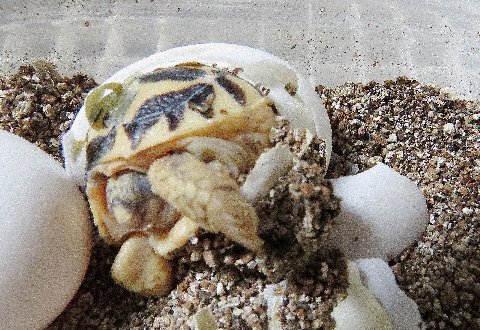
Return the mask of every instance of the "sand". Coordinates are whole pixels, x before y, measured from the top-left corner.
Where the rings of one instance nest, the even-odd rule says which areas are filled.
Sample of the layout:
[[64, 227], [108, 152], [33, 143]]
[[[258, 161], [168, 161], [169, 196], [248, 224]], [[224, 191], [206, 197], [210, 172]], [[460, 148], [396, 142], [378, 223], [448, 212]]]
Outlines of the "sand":
[[[331, 178], [360, 172], [379, 162], [385, 163], [417, 183], [426, 197], [430, 214], [430, 224], [418, 241], [389, 262], [399, 284], [418, 304], [426, 329], [480, 329], [480, 201], [480, 102], [459, 100], [435, 87], [402, 77], [382, 83], [356, 84], [351, 83], [333, 88], [319, 86], [316, 90], [329, 111], [333, 129], [333, 158], [326, 177]], [[110, 268], [118, 248], [108, 246], [95, 234], [91, 263], [86, 277], [74, 300], [48, 329], [166, 329], [170, 328], [187, 329], [199, 306], [215, 306], [214, 315], [224, 328], [261, 329], [266, 327], [266, 307], [259, 293], [272, 281], [263, 267], [266, 258], [255, 256], [220, 236], [202, 233], [191, 241], [179, 257], [183, 260], [177, 288], [167, 298], [151, 298], [135, 295], [115, 284], [110, 276]], [[26, 138], [59, 159], [59, 136], [66, 131], [86, 92], [96, 84], [86, 76], [62, 77], [50, 68], [37, 64], [36, 68], [23, 66], [14, 77], [0, 77], [0, 127]], [[329, 314], [337, 300], [344, 296], [346, 279], [344, 258], [335, 251], [329, 251], [312, 260], [316, 271], [314, 286], [304, 282], [287, 288], [287, 299], [281, 307], [284, 328], [329, 328], [333, 326]]]

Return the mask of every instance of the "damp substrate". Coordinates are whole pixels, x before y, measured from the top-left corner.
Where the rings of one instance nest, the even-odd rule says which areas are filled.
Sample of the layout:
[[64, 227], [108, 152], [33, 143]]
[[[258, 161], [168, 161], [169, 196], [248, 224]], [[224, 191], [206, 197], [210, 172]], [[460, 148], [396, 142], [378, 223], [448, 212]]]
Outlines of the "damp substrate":
[[[327, 179], [359, 173], [381, 161], [417, 183], [427, 200], [430, 223], [418, 241], [389, 262], [402, 289], [418, 304], [427, 329], [480, 328], [480, 102], [462, 100], [433, 86], [425, 85], [410, 79], [402, 77], [392, 81], [358, 84], [350, 83], [332, 88], [317, 86], [317, 92], [327, 108], [333, 128], [333, 153]], [[221, 236], [199, 233], [179, 254], [179, 281], [175, 290], [165, 298], [147, 298], [128, 292], [114, 283], [110, 275], [110, 268], [118, 248], [107, 246], [96, 234], [90, 267], [82, 286], [68, 307], [49, 328], [142, 329], [188, 328], [201, 306], [210, 306], [219, 326], [226, 328], [267, 328], [267, 308], [262, 292], [275, 280], [269, 272], [274, 258], [255, 256]], [[32, 66], [23, 66], [13, 77], [0, 76], [0, 128], [17, 134], [36, 144], [59, 160], [59, 136], [67, 130], [87, 91], [96, 85], [92, 79], [83, 75], [63, 77], [46, 63], [40, 62]], [[281, 323], [286, 328], [332, 328], [330, 311], [346, 292], [345, 259], [333, 250], [304, 261], [314, 264], [317, 272], [315, 284], [302, 283], [301, 277], [292, 278], [284, 293], [286, 298], [279, 309]], [[310, 182], [324, 193], [320, 205], [330, 210], [318, 219], [328, 222], [338, 206], [329, 196], [329, 187], [321, 182]], [[306, 201], [308, 196], [287, 193], [283, 184], [276, 187], [288, 199]], [[286, 180], [294, 185], [300, 174], [292, 171]], [[309, 170], [319, 170], [307, 162], [302, 166], [307, 176]], [[272, 207], [271, 200], [264, 199], [263, 207]], [[299, 241], [306, 246], [312, 247], [312, 241]], [[277, 259], [277, 267], [289, 268]], [[299, 206], [298, 210], [305, 212], [305, 207]]]

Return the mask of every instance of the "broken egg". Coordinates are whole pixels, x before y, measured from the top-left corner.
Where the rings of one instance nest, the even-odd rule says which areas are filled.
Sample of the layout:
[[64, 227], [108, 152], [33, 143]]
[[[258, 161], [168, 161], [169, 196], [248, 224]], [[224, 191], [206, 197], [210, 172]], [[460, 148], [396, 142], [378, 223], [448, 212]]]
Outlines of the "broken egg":
[[0, 131], [0, 322], [2, 329], [40, 329], [45, 327], [60, 314], [74, 295], [83, 280], [89, 261], [91, 246], [91, 233], [86, 205], [78, 188], [68, 176], [60, 164], [34, 145], [19, 137], [4, 131]]
[[[258, 218], [252, 204], [270, 190], [280, 176], [290, 169], [293, 156], [284, 146], [272, 144], [268, 136], [280, 120], [312, 137], [316, 135], [325, 142], [325, 163], [329, 161], [331, 149], [331, 129], [327, 113], [312, 85], [286, 62], [260, 50], [232, 44], [203, 44], [177, 48], [158, 53], [122, 69], [90, 93], [62, 141], [66, 170], [85, 188], [93, 219], [106, 243], [123, 245], [111, 270], [116, 282], [133, 291], [149, 295], [165, 295], [172, 289], [170, 253], [184, 245], [188, 238], [183, 233], [194, 234], [199, 227], [211, 232], [219, 232], [253, 251], [260, 251], [263, 243], [257, 233]], [[237, 182], [241, 175], [246, 175], [244, 185]]]

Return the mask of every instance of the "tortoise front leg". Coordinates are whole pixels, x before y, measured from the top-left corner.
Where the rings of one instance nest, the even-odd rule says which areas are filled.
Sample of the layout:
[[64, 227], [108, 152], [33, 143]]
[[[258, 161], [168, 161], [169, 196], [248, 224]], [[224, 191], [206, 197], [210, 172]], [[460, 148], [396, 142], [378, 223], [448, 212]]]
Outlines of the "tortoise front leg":
[[257, 234], [258, 218], [254, 208], [241, 193], [238, 184], [227, 171], [208, 165], [189, 153], [181, 153], [163, 157], [155, 161], [151, 166], [148, 172], [148, 179], [153, 193], [165, 200], [184, 216], [196, 222], [207, 231], [216, 232], [221, 232], [233, 240], [254, 251], [260, 250], [263, 243]]

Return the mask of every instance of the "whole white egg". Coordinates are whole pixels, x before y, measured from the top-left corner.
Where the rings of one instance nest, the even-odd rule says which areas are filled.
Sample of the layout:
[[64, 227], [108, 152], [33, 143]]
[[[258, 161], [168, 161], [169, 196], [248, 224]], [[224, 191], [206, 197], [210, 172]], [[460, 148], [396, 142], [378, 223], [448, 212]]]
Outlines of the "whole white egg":
[[90, 256], [91, 246], [91, 231], [86, 204], [78, 188], [67, 175], [61, 164], [34, 145], [19, 137], [4, 131], [0, 131], [0, 329], [40, 329], [45, 327], [61, 313], [78, 289], [84, 277]]

